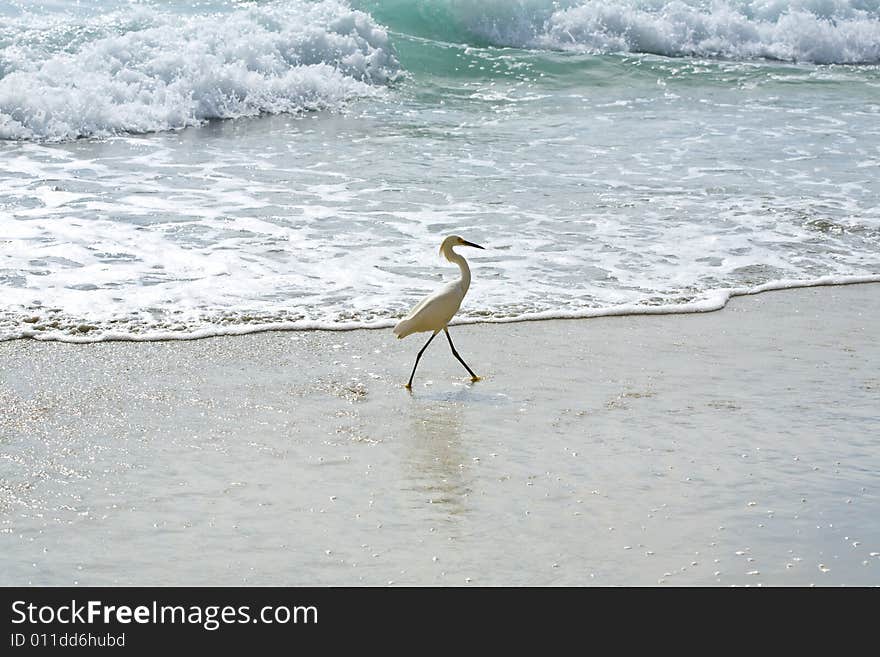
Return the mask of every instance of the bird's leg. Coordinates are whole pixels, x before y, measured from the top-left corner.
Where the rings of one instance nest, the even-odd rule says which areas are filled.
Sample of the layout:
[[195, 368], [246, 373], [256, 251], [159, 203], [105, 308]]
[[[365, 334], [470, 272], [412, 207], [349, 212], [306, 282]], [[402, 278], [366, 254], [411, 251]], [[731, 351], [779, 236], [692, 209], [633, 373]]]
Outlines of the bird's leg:
[[444, 331], [449, 342], [453, 355], [458, 359], [471, 375], [473, 382], [479, 381], [480, 377], [476, 375], [461, 357], [456, 350], [453, 343], [449, 332], [447, 328], [443, 328]]
[[407, 389], [411, 389], [412, 383], [413, 378], [419, 361], [423, 353], [439, 331], [435, 331], [423, 347], [418, 353], [409, 381], [405, 386]]

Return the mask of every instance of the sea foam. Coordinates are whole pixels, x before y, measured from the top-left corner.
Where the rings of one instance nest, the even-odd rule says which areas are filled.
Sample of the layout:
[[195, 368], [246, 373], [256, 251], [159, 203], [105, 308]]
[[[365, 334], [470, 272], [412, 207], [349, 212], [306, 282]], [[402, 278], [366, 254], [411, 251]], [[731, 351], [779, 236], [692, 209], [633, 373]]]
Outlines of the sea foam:
[[0, 139], [66, 140], [80, 137], [152, 132], [195, 125], [210, 119], [338, 108], [353, 97], [376, 94], [399, 73], [399, 64], [386, 32], [366, 14], [334, 0], [315, 3], [300, 2], [268, 4], [197, 16], [176, 14], [153, 8], [126, 9], [99, 16], [24, 15], [10, 19], [0, 35]]
[[426, 0], [416, 3], [399, 0], [366, 0], [359, 4], [397, 31], [440, 41], [527, 49], [570, 50], [599, 54], [620, 53], [652, 54], [673, 57], [687, 56], [741, 60], [764, 59], [821, 64], [871, 64], [880, 62], [880, 0], [616, 0]]
[[[273, 331], [338, 331], [391, 329], [400, 318], [375, 319], [368, 321], [332, 321], [310, 320], [233, 323], [224, 325], [213, 323], [192, 326], [182, 330], [152, 329], [135, 333], [117, 320], [108, 325], [88, 326], [85, 332], [77, 331], [73, 326], [49, 331], [46, 327], [24, 328], [13, 329], [2, 324], [15, 324], [0, 316], [0, 342], [23, 338], [79, 344], [113, 341], [138, 342], [198, 340], [213, 337], [243, 335]], [[880, 283], [880, 275], [862, 276], [829, 276], [804, 280], [785, 279], [751, 287], [725, 288], [707, 291], [700, 299], [688, 303], [653, 306], [636, 303], [568, 311], [551, 310], [527, 313], [515, 316], [500, 316], [462, 317], [453, 319], [450, 325], [501, 324], [536, 321], [586, 319], [602, 317], [611, 317], [707, 313], [723, 309], [732, 298], [785, 290], [874, 283]]]
[[571, 49], [595, 52], [633, 52], [672, 56], [716, 57], [730, 59], [764, 59], [822, 64], [845, 63], [877, 63], [880, 59], [880, 14], [877, 2], [870, 0], [849, 2], [845, 0], [765, 0], [701, 2], [654, 2], [643, 0], [626, 0], [609, 4], [592, 0], [580, 5], [555, 12], [547, 22], [545, 31], [536, 41], [549, 48]]

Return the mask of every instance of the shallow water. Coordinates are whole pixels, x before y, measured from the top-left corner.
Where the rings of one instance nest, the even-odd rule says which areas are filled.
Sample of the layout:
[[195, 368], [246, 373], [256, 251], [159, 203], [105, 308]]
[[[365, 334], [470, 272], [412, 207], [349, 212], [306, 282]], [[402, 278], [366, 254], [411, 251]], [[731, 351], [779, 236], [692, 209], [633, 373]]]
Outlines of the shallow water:
[[435, 257], [442, 236], [455, 232], [490, 248], [471, 257], [475, 281], [459, 317], [465, 321], [718, 308], [731, 294], [760, 286], [879, 278], [880, 68], [880, 14], [876, 2], [834, 3], [624, 3], [611, 8], [600, 3], [324, 2], [206, 3], [56, 3], [39, 10], [26, 3], [0, 3], [0, 260], [0, 336], [74, 341], [192, 337], [273, 328], [389, 326], [440, 279], [456, 274]]
[[722, 312], [696, 316], [632, 317], [455, 328], [457, 348], [484, 379], [473, 386], [446, 349], [433, 345], [422, 360], [412, 396], [402, 388], [417, 344], [394, 341], [387, 331], [273, 333], [189, 342], [77, 345], [9, 340], [0, 350], [0, 537], [0, 584], [414, 585], [880, 585], [880, 507], [877, 446], [880, 343], [873, 328], [880, 300], [874, 285], [775, 293], [736, 301]]

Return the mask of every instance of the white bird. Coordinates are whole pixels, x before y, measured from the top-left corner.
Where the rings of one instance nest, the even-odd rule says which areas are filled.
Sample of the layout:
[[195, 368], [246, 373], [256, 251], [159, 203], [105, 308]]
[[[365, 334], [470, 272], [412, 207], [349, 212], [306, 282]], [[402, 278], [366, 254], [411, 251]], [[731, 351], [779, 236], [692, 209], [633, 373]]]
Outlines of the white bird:
[[393, 331], [397, 338], [401, 339], [413, 333], [432, 331], [432, 335], [418, 354], [409, 381], [405, 387], [411, 389], [413, 378], [420, 358], [433, 339], [442, 329], [445, 333], [453, 354], [464, 366], [470, 374], [474, 382], [480, 378], [475, 374], [460, 356], [453, 345], [447, 326], [451, 319], [459, 309], [462, 301], [469, 288], [471, 280], [470, 270], [466, 259], [452, 249], [456, 246], [467, 246], [483, 249], [484, 247], [467, 241], [456, 235], [445, 237], [440, 247], [440, 253], [449, 261], [457, 264], [461, 272], [461, 276], [425, 298], [412, 309], [409, 314], [394, 327]]

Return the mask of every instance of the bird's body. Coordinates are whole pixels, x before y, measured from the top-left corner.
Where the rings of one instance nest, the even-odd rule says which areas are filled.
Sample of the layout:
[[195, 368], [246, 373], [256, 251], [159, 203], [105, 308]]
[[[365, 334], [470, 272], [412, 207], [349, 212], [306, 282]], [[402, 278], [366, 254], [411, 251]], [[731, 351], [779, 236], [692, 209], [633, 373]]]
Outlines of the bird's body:
[[453, 316], [457, 313], [470, 285], [471, 279], [470, 269], [466, 260], [452, 249], [456, 246], [470, 246], [482, 249], [484, 247], [465, 241], [461, 237], [453, 235], [446, 238], [441, 245], [440, 252], [446, 259], [458, 265], [461, 272], [460, 278], [447, 284], [418, 303], [393, 329], [394, 334], [401, 339], [413, 333], [424, 332], [433, 332], [431, 337], [418, 355], [407, 388], [411, 387], [412, 379], [422, 353], [441, 329], [445, 331], [454, 355], [469, 371], [475, 382], [478, 378], [456, 352], [449, 335], [447, 327]]
[[409, 314], [394, 327], [393, 331], [399, 340], [413, 333], [439, 330], [446, 327], [449, 322], [459, 309], [467, 289], [463, 287], [460, 279], [450, 282], [432, 294], [425, 298], [411, 310]]

